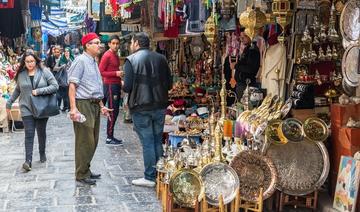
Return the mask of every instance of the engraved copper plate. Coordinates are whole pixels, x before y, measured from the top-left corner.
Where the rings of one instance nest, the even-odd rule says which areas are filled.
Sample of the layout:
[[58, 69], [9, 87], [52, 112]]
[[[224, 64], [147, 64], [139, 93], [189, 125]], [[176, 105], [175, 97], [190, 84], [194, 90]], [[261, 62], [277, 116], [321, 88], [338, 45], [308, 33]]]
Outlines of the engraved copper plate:
[[247, 150], [249, 151], [244, 151], [235, 156], [233, 160], [231, 161], [230, 166], [235, 170], [239, 177], [240, 183], [240, 194], [241, 198], [247, 201], [256, 201], [258, 197], [261, 186], [264, 192], [263, 195], [264, 200], [270, 197], [274, 193], [276, 189], [277, 179], [277, 172], [273, 162], [269, 157], [263, 156], [258, 152]]
[[317, 142], [317, 143], [305, 140], [303, 142], [295, 143], [290, 142], [285, 145], [280, 146], [276, 145], [271, 145], [267, 152], [267, 156], [273, 160], [278, 172], [279, 181], [277, 189], [287, 194], [299, 196], [308, 194], [319, 188], [325, 181], [328, 175], [330, 166], [329, 156], [325, 146], [322, 142]]
[[199, 195], [202, 193], [202, 188], [203, 188], [201, 179], [200, 178], [199, 174], [192, 170], [187, 169], [183, 169], [173, 174], [171, 178], [170, 179], [170, 192], [172, 193], [175, 203], [179, 205], [180, 206], [193, 208], [198, 200]]
[[225, 204], [230, 203], [236, 196], [236, 191], [239, 186], [239, 179], [237, 174], [233, 168], [228, 165], [223, 163], [215, 162], [216, 163], [211, 163], [205, 166], [200, 173], [201, 178], [204, 184], [205, 190], [206, 201], [211, 205], [218, 206], [219, 204], [219, 196], [222, 195]]
[[360, 65], [360, 45], [350, 45], [345, 51], [342, 61], [342, 73], [345, 80], [347, 84], [353, 87], [357, 87], [359, 84], [359, 80], [360, 74], [358, 74], [359, 69]]
[[347, 2], [341, 14], [340, 21], [340, 30], [342, 35], [346, 40], [351, 41], [358, 41], [360, 38], [360, 2], [356, 0], [349, 0], [351, 1]]

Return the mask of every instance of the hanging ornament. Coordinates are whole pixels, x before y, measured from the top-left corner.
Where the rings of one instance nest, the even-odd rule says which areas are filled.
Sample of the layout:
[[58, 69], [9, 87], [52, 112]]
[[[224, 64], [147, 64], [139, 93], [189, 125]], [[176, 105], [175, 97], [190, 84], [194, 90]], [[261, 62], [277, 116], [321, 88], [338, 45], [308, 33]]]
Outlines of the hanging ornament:
[[214, 0], [213, 2], [213, 6], [211, 15], [207, 20], [204, 27], [205, 29], [204, 35], [205, 35], [207, 39], [210, 43], [211, 44], [213, 44], [216, 36], [216, 30], [217, 32], [215, 17], [216, 19], [216, 13], [215, 15], [216, 8], [216, 4]]
[[257, 35], [257, 31], [266, 24], [266, 17], [264, 13], [258, 8], [255, 8], [253, 3], [253, 8], [248, 7], [246, 11], [243, 12], [240, 16], [240, 23], [244, 28], [245, 26], [245, 33], [249, 36], [251, 40]]
[[274, 0], [272, 4], [272, 8], [273, 14], [276, 18], [276, 22], [281, 26], [283, 30], [282, 33], [278, 38], [279, 42], [282, 43], [284, 42], [285, 38], [285, 27], [291, 23], [294, 7], [294, 3], [288, 0]]

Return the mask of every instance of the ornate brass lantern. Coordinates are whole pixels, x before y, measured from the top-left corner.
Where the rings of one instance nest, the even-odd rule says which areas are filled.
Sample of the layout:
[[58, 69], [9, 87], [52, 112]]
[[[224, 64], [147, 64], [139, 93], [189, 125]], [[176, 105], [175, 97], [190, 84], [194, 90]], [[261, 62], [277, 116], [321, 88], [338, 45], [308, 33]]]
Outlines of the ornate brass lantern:
[[214, 2], [213, 3], [213, 8], [211, 16], [208, 18], [206, 22], [204, 27], [205, 29], [204, 35], [205, 35], [210, 44], [213, 44], [216, 36], [216, 31], [217, 31], [216, 27], [215, 18], [215, 8], [216, 6]]
[[257, 30], [262, 27], [267, 23], [267, 19], [264, 13], [258, 8], [251, 9], [249, 6], [246, 11], [245, 11], [241, 14], [239, 19], [240, 23], [244, 28], [245, 26], [245, 33], [249, 36], [251, 40], [257, 35]]
[[285, 36], [284, 34], [285, 28], [288, 24], [290, 24], [293, 13], [294, 6], [293, 2], [290, 1], [292, 0], [274, 0], [272, 4], [272, 10], [273, 14], [276, 18], [276, 22], [281, 26], [283, 30], [282, 35], [281, 34], [278, 38], [279, 42], [284, 42]]

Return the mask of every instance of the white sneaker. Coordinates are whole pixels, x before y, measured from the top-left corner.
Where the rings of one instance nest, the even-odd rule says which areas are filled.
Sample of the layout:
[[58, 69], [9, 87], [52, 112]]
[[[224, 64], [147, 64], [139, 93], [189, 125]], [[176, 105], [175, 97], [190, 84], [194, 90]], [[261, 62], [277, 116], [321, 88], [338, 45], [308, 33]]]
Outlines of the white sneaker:
[[155, 182], [148, 180], [144, 178], [138, 178], [140, 179], [133, 180], [132, 183], [134, 185], [140, 186], [151, 187], [155, 187]]

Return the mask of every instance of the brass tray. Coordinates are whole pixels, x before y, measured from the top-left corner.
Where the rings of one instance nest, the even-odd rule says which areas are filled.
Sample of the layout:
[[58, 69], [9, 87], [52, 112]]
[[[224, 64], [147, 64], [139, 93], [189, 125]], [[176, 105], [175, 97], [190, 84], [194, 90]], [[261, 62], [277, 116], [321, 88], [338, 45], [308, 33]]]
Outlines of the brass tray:
[[355, 44], [357, 45], [350, 45], [345, 51], [342, 61], [342, 73], [346, 83], [350, 86], [355, 87], [356, 87], [360, 84], [359, 81], [360, 74], [358, 73], [360, 65], [360, 60], [359, 62], [360, 54], [360, 44]]
[[289, 142], [285, 145], [280, 146], [276, 145], [271, 145], [267, 152], [267, 156], [272, 159], [278, 172], [279, 180], [277, 189], [287, 194], [299, 196], [309, 194], [322, 186], [328, 176], [330, 165], [328, 153], [325, 146], [322, 142], [317, 142], [317, 143], [306, 140], [298, 143]]
[[313, 117], [311, 117], [306, 119], [303, 125], [303, 128], [305, 136], [306, 137], [311, 141], [318, 142], [322, 142], [326, 140], [328, 138], [329, 134], [329, 130], [327, 125], [324, 121], [319, 118]]
[[236, 196], [236, 191], [239, 186], [239, 179], [237, 174], [233, 168], [226, 164], [217, 162], [215, 162], [207, 165], [201, 170], [200, 175], [202, 180], [204, 184], [206, 201], [211, 205], [218, 206], [219, 204], [219, 196], [222, 195], [225, 204], [230, 203]]
[[281, 120], [277, 119], [278, 120], [273, 120], [269, 121], [265, 131], [265, 135], [266, 135], [271, 144], [280, 144], [278, 145], [286, 144], [288, 142], [285, 138], [285, 140], [281, 140], [279, 137], [278, 130], [277, 130], [282, 122]]
[[176, 172], [171, 176], [170, 181], [170, 192], [173, 196], [175, 203], [179, 205], [179, 206], [186, 207], [194, 208], [195, 206], [196, 201], [198, 201], [199, 196], [203, 191], [203, 184], [201, 179], [198, 173], [192, 170], [188, 169], [183, 169]]
[[278, 179], [277, 174], [276, 168], [274, 164], [270, 158], [263, 156], [258, 152], [249, 150], [243, 151], [234, 157], [230, 164], [231, 167], [235, 170], [239, 177], [240, 183], [240, 194], [241, 198], [247, 201], [256, 201], [258, 197], [261, 186], [264, 192], [263, 195], [264, 200], [268, 198], [275, 192]]
[[289, 118], [285, 120], [279, 125], [278, 132], [279, 137], [284, 144], [284, 140], [290, 141], [293, 142], [300, 142], [302, 141], [304, 136], [303, 133], [303, 127], [301, 121], [300, 121], [297, 119], [293, 118]]
[[360, 2], [356, 0], [351, 0], [346, 3], [344, 8], [341, 14], [340, 21], [340, 29], [342, 37], [346, 39], [346, 40], [350, 42], [355, 41], [353, 42], [358, 42], [360, 38]]

